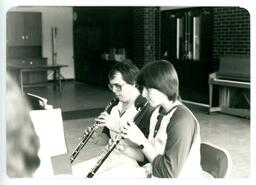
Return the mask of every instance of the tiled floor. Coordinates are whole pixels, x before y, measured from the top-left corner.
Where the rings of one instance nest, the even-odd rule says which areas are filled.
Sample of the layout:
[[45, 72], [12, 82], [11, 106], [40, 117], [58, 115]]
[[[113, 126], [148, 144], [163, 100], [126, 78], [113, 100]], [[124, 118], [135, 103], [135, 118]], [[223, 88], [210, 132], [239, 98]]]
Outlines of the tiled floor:
[[49, 104], [53, 105], [54, 108], [61, 108], [63, 112], [82, 110], [94, 109], [99, 108], [104, 108], [114, 96], [112, 92], [106, 87], [90, 84], [86, 84], [78, 82], [71, 81], [67, 81], [62, 84], [62, 91], [60, 92], [58, 88], [55, 89], [53, 83], [49, 83], [47, 87], [25, 88], [24, 91], [38, 95], [43, 97], [47, 99]]
[[[104, 108], [113, 97], [113, 95], [107, 88], [89, 84], [86, 84], [70, 81], [64, 83], [62, 93], [53, 90], [52, 83], [47, 87], [25, 89], [25, 92], [33, 93], [47, 98], [50, 104], [51, 104], [56, 108], [61, 108], [64, 113], [69, 113], [82, 111], [82, 113], [75, 119], [64, 120], [64, 131], [68, 148], [70, 153], [74, 149], [78, 142], [78, 139], [85, 128], [93, 123], [93, 117], [97, 115], [100, 110]], [[188, 105], [200, 122], [202, 141], [207, 141], [224, 148], [230, 152], [232, 158], [233, 166], [231, 174], [231, 177], [236, 178], [247, 178], [250, 174], [250, 120], [218, 113], [207, 114], [207, 108]], [[100, 153], [100, 147], [90, 144], [81, 153], [76, 162], [80, 162], [96, 155]], [[86, 114], [91, 110], [98, 110], [92, 115]]]

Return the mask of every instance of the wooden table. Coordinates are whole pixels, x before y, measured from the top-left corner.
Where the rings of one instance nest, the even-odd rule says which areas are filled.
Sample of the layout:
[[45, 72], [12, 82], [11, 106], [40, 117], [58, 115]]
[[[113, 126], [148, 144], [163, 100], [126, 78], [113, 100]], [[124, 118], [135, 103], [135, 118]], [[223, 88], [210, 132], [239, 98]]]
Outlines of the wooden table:
[[53, 71], [53, 75], [55, 83], [55, 84], [59, 86], [60, 93], [61, 91], [61, 75], [60, 71], [62, 67], [68, 67], [68, 65], [54, 64], [56, 65], [32, 65], [20, 66], [16, 65], [8, 64], [7, 67], [18, 72], [18, 78], [19, 84], [21, 88], [22, 92], [23, 92], [24, 87], [33, 87], [41, 85], [41, 84], [36, 83], [34, 84], [24, 84], [23, 81], [23, 75], [24, 73], [40, 71]]

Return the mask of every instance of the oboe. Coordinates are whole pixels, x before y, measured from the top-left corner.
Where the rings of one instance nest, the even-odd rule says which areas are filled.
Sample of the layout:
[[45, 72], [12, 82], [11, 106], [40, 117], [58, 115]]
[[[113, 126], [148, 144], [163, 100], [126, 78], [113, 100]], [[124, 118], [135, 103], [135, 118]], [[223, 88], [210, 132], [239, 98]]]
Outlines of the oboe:
[[[71, 165], [75, 159], [78, 155], [82, 149], [92, 136], [95, 131], [96, 131], [99, 126], [100, 123], [99, 122], [95, 122], [90, 128], [90, 132], [86, 134], [84, 132], [84, 135], [82, 137], [81, 141], [80, 141], [71, 155], [70, 159]], [[113, 100], [106, 106], [104, 111], [108, 111], [114, 104], [117, 104], [118, 100], [117, 98]]]
[[[87, 178], [92, 178], [97, 171], [108, 157], [111, 153], [116, 147], [121, 140], [122, 138], [123, 140], [121, 133], [119, 133], [119, 135], [118, 133], [114, 139], [113, 139], [112, 143], [106, 146], [106, 148], [101, 155], [101, 156], [94, 167], [92, 169], [87, 175]], [[145, 102], [141, 107], [137, 114], [135, 116], [133, 120], [134, 123], [140, 115], [141, 113], [142, 115], [143, 111], [145, 108], [147, 104], [147, 102]]]

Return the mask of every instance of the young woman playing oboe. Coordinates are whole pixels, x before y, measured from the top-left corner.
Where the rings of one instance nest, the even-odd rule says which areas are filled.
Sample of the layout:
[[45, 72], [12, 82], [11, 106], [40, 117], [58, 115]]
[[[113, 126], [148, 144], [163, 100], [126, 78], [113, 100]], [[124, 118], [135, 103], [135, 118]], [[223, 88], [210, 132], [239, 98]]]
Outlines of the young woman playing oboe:
[[140, 72], [137, 78], [137, 83], [142, 89], [142, 95], [146, 97], [151, 106], [156, 107], [150, 119], [150, 129], [149, 136], [145, 137], [135, 124], [129, 121], [122, 129], [123, 137], [128, 139], [135, 143], [140, 147], [150, 163], [151, 169], [151, 173], [154, 177], [165, 178], [180, 178], [182, 177], [195, 178], [203, 176], [200, 164], [200, 128], [197, 120], [191, 111], [181, 102], [179, 94], [179, 83], [177, 74], [172, 64], [167, 61], [154, 61], [145, 66]]

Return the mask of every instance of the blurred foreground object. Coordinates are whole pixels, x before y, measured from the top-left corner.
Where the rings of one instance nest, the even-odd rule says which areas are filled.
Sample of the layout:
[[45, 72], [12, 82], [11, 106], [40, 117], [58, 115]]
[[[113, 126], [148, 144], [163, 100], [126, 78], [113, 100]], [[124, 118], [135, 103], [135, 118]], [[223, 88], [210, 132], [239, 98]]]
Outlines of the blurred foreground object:
[[8, 177], [31, 177], [40, 164], [40, 160], [38, 156], [38, 151], [40, 146], [39, 139], [35, 131], [29, 114], [30, 108], [27, 102], [14, 80], [7, 74], [6, 77], [6, 151], [7, 173]]

